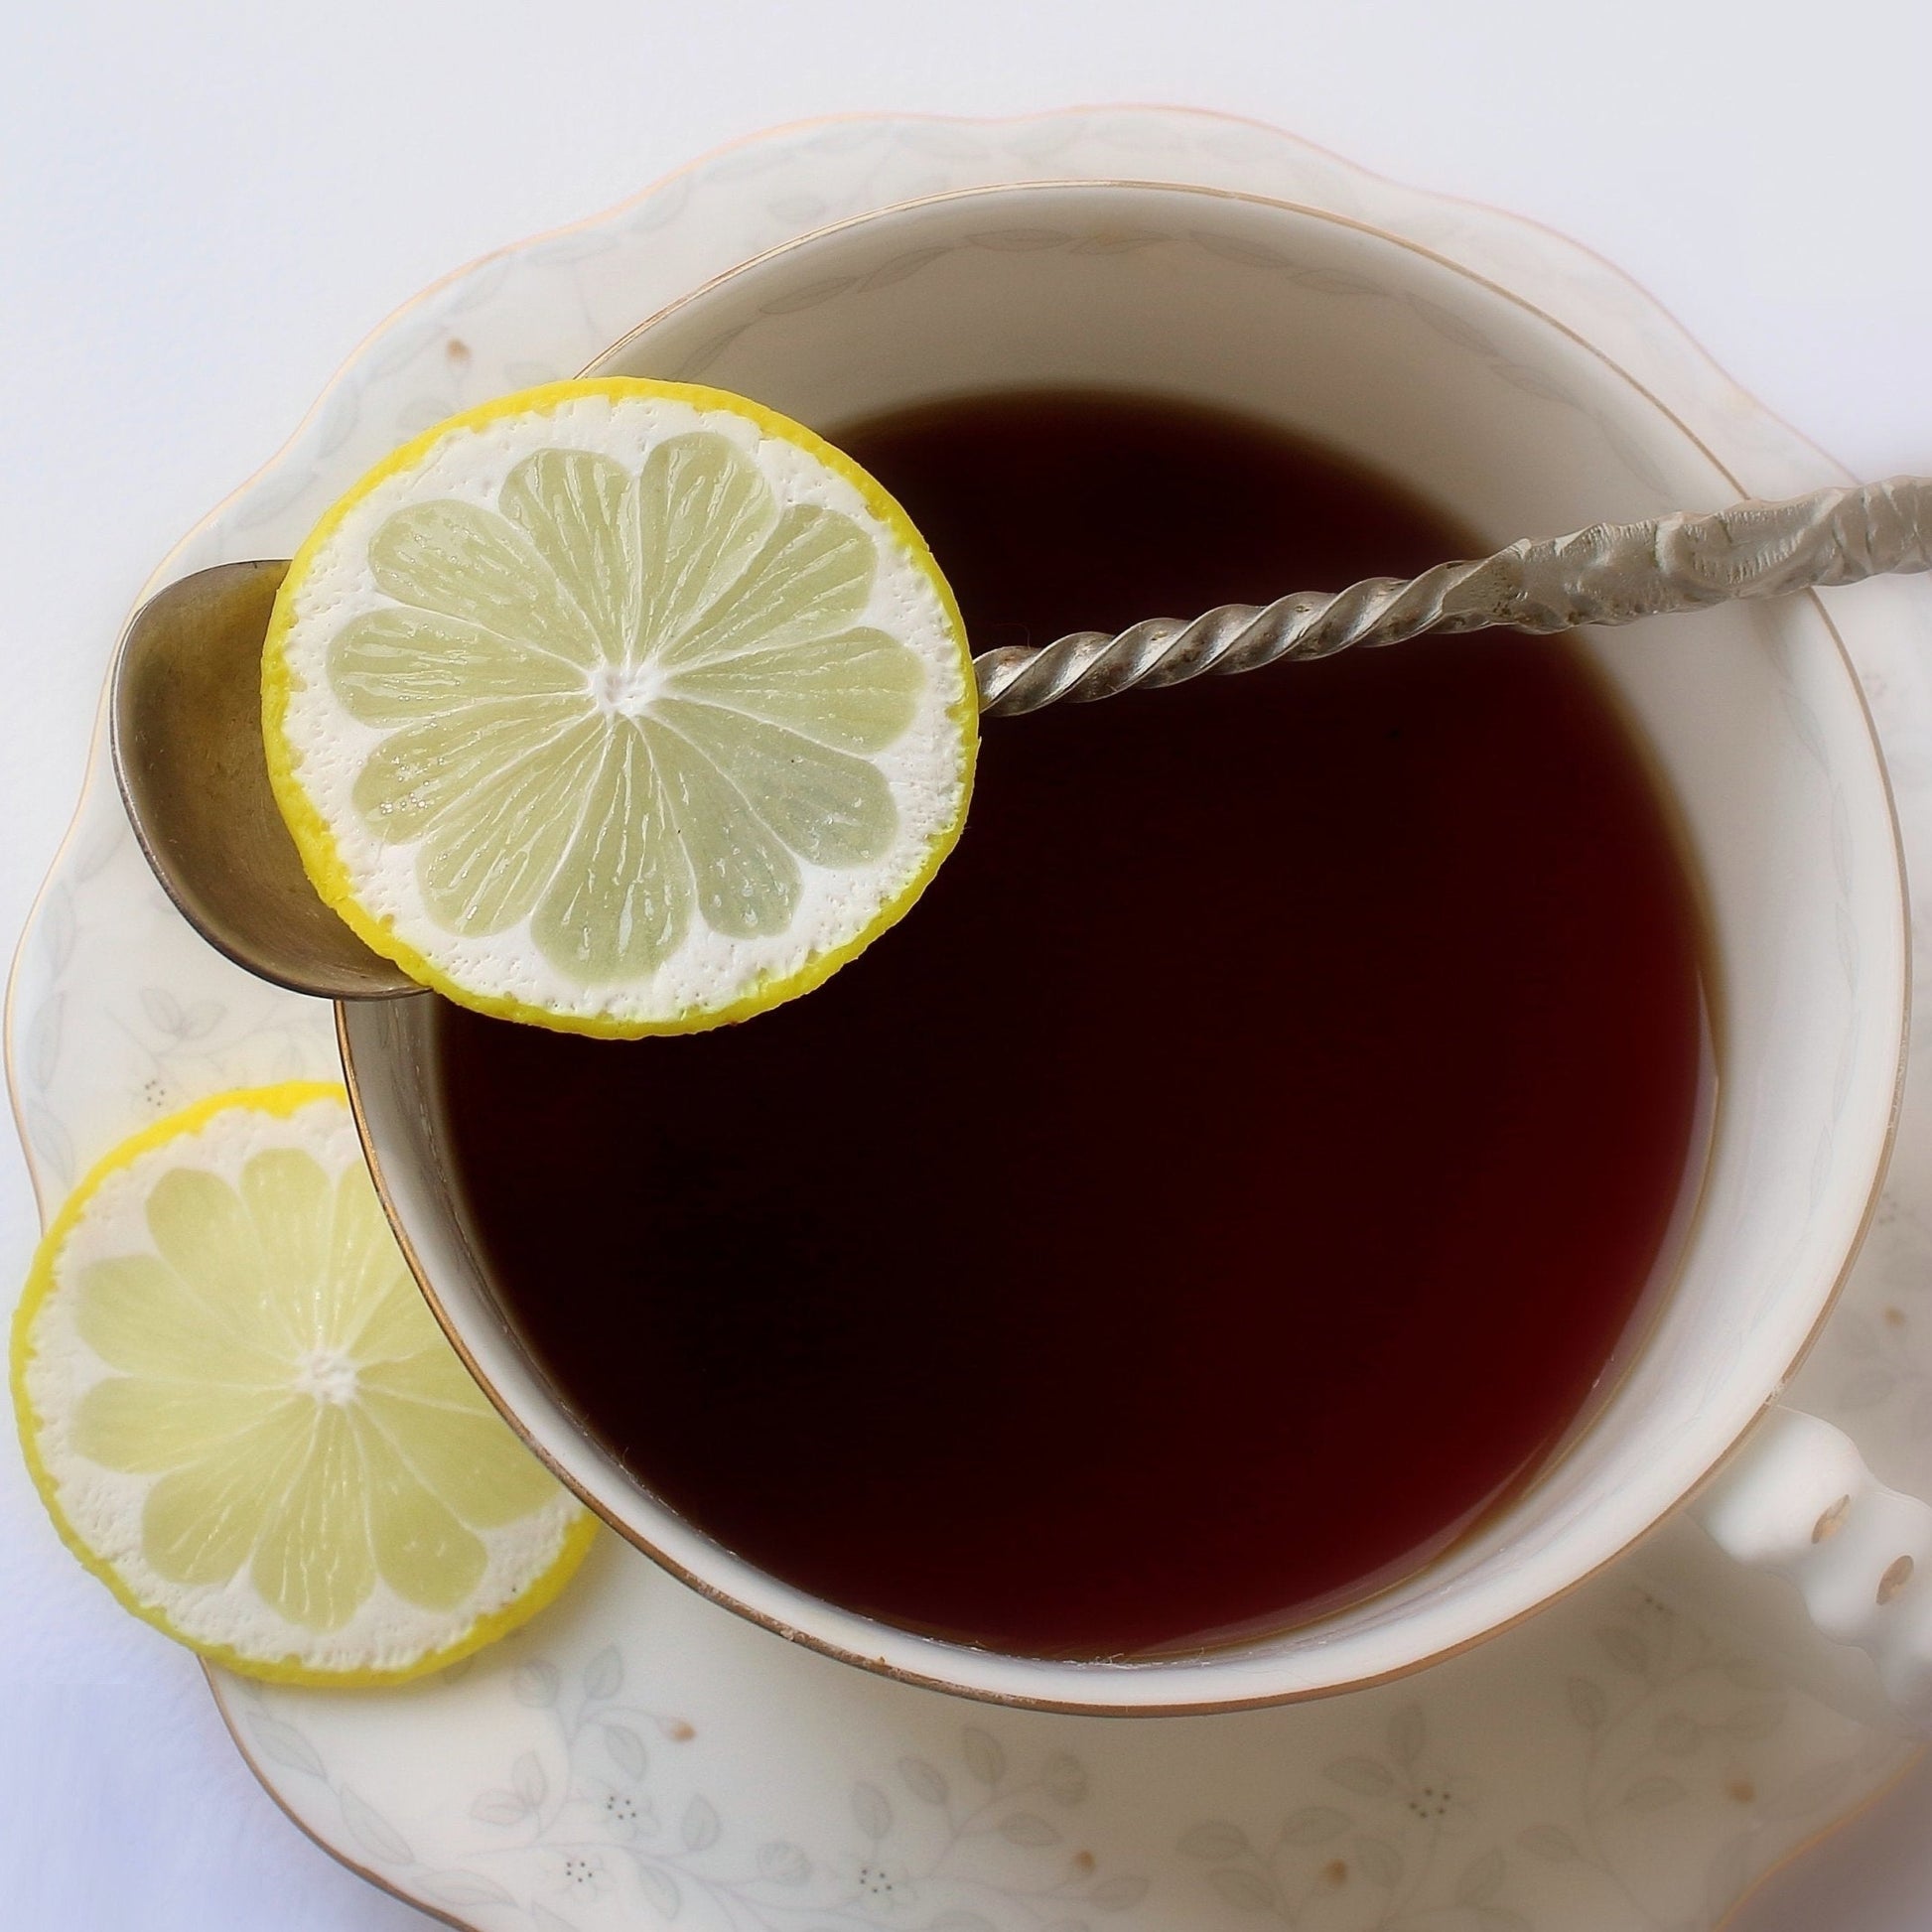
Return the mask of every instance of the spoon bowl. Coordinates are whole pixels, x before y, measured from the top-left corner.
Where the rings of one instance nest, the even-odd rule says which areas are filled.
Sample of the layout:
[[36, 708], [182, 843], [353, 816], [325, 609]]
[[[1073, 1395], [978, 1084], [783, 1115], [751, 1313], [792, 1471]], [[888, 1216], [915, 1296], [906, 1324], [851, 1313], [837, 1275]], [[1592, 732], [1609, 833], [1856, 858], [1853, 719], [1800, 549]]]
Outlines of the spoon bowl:
[[110, 739], [114, 771], [137, 839], [160, 884], [186, 918], [216, 949], [256, 976], [296, 992], [329, 999], [392, 998], [422, 991], [400, 968], [367, 948], [314, 891], [271, 791], [261, 725], [260, 669], [263, 638], [287, 561], [233, 562], [206, 569], [165, 588], [136, 610], [118, 645], [111, 674]]

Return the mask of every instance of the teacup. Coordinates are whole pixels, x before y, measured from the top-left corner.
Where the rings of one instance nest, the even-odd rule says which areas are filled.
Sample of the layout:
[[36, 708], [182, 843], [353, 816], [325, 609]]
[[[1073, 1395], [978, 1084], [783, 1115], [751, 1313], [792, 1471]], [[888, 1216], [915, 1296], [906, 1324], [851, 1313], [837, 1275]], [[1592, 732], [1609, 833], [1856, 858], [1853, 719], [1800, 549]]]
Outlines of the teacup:
[[[1820, 602], [1804, 597], [1635, 625], [1584, 641], [1651, 751], [1707, 891], [1720, 1071], [1708, 1169], [1680, 1244], [1676, 1279], [1623, 1348], [1586, 1421], [1535, 1480], [1415, 1577], [1318, 1621], [1269, 1636], [1149, 1662], [1069, 1662], [1004, 1655], [913, 1634], [820, 1599], [759, 1571], [677, 1516], [597, 1443], [527, 1357], [496, 1299], [450, 1176], [435, 1097], [429, 1001], [410, 999], [340, 1007], [343, 1055], [377, 1183], [427, 1296], [477, 1377], [536, 1450], [622, 1535], [715, 1599], [787, 1636], [899, 1679], [1017, 1704], [1107, 1713], [1208, 1711], [1335, 1692], [1416, 1669], [1521, 1620], [1616, 1557], [1725, 1467], [1706, 1519], [1742, 1556], [1801, 1568], [1815, 1611], [1835, 1633], [1890, 1646], [1895, 1689], [1915, 1688], [1911, 1554], [1932, 1549], [1932, 1512], [1877, 1491], [1837, 1430], [1771, 1408], [1830, 1308], [1878, 1195], [1903, 1059], [1908, 980], [1901, 859], [1883, 769], [1855, 676]], [[1577, 337], [1508, 292], [1404, 241], [1330, 214], [1227, 193], [1125, 183], [988, 189], [906, 205], [821, 231], [735, 270], [650, 319], [590, 371], [698, 380], [745, 393], [823, 430], [920, 401], [1001, 388], [1101, 385], [1233, 408], [1326, 443], [1449, 508], [1493, 543], [1679, 508], [1716, 507], [1748, 493], [1660, 402]]]

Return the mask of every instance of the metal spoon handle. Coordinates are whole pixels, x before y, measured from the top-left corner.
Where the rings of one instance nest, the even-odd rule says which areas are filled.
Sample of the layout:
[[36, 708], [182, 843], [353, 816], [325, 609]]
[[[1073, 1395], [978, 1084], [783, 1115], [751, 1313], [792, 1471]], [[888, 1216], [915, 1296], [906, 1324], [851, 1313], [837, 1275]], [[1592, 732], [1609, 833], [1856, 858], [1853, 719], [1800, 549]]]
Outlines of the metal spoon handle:
[[1224, 604], [1190, 621], [1159, 619], [1140, 621], [1117, 633], [1077, 632], [1036, 648], [1007, 646], [974, 658], [982, 716], [1015, 716], [1063, 700], [1083, 703], [1143, 686], [1169, 686], [1209, 672], [1238, 673], [1281, 661], [1321, 657], [1352, 646], [1384, 646], [1432, 631], [1460, 632], [1499, 624], [1545, 634], [1585, 623], [1618, 624], [1657, 615], [1855, 582], [1879, 574], [1932, 571], [1932, 479], [1896, 478], [1885, 482], [1826, 489], [1779, 502], [1750, 501], [1711, 514], [1676, 513], [1636, 524], [1600, 524], [1561, 538], [1519, 541], [1485, 559], [1441, 564], [1412, 579], [1373, 578], [1332, 594], [1295, 593], [1264, 607]]
[[[1485, 560], [1444, 564], [1411, 580], [1371, 579], [1332, 595], [1297, 594], [1265, 607], [1225, 605], [1190, 621], [1155, 619], [1117, 633], [1079, 632], [1037, 649], [994, 649], [973, 660], [984, 715], [1021, 715], [1064, 698], [1081, 701], [1348, 648], [1500, 624], [1546, 632], [1861, 580], [1881, 573], [1932, 570], [1932, 479], [1898, 479], [1775, 503], [1748, 502], [1715, 515], [1675, 514], [1642, 524], [1604, 525], [1555, 540], [1519, 542]], [[161, 882], [193, 925], [242, 966], [295, 990], [339, 999], [391, 998], [418, 990], [401, 968], [371, 952], [314, 894], [272, 799], [258, 719], [259, 661], [269, 611], [284, 562], [218, 565], [162, 590], [131, 619], [113, 670], [113, 742], [117, 777], [142, 846]]]

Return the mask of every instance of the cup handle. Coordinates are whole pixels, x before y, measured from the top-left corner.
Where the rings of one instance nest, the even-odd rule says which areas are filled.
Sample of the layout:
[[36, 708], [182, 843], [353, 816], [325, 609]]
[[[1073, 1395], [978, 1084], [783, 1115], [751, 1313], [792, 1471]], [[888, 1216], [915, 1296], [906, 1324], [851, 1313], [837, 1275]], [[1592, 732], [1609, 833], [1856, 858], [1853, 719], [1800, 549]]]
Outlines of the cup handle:
[[1777, 1405], [1693, 1505], [1693, 1512], [1722, 1549], [1737, 1560], [1784, 1577], [1796, 1586], [1817, 1628], [1833, 1640], [1863, 1649], [1871, 1657], [1892, 1705], [1921, 1725], [1932, 1724], [1932, 1505], [1885, 1486], [1872, 1475], [1854, 1442], [1832, 1423]]

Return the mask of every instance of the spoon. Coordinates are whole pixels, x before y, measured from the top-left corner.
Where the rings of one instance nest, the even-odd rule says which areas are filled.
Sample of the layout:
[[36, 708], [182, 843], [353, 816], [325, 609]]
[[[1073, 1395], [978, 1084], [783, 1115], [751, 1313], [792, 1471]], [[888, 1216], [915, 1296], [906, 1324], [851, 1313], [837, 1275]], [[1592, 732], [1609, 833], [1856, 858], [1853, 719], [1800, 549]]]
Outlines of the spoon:
[[[1594, 527], [1556, 539], [1520, 541], [1482, 560], [1445, 563], [1410, 579], [1372, 578], [1333, 594], [1296, 593], [1263, 607], [1224, 604], [1192, 620], [1149, 619], [1116, 633], [1075, 632], [1040, 647], [996, 648], [973, 659], [982, 717], [1023, 715], [1059, 701], [1074, 702], [1416, 637], [1502, 625], [1540, 634], [1861, 581], [1881, 574], [1932, 571], [1932, 479], [1901, 478], [1774, 502], [1747, 501], [1721, 512]], [[215, 565], [165, 588], [137, 609], [118, 645], [111, 677], [111, 744], [115, 773], [140, 846], [169, 897], [200, 933], [230, 959], [272, 983], [331, 1000], [392, 998], [422, 990], [398, 966], [369, 950], [313, 891], [270, 789], [261, 729], [259, 655], [285, 561]]]

